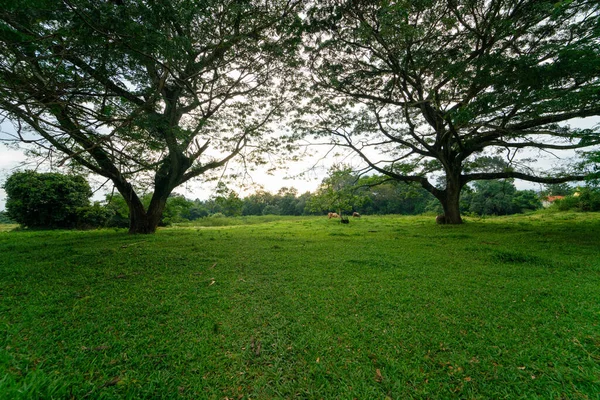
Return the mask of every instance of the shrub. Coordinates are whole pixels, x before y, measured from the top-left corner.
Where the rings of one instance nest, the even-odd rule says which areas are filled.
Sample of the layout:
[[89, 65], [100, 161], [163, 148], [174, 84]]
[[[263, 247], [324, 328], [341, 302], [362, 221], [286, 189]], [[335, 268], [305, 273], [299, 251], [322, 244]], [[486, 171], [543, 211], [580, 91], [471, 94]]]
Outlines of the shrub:
[[92, 229], [96, 228], [107, 227], [111, 218], [115, 216], [115, 211], [103, 206], [96, 201], [93, 205], [89, 206], [81, 207], [77, 209], [77, 229]]
[[565, 197], [564, 199], [558, 200], [554, 203], [554, 207], [558, 208], [561, 211], [575, 210], [584, 212], [591, 211], [600, 211], [600, 190], [595, 188], [585, 187], [574, 194], [574, 195]]
[[34, 228], [72, 228], [77, 225], [78, 217], [78, 208], [89, 206], [89, 199], [92, 193], [89, 185], [83, 177], [67, 175], [56, 173], [38, 173], [34, 171], [26, 171], [13, 173], [5, 182], [4, 187], [7, 194], [6, 209], [9, 217], [23, 226]]

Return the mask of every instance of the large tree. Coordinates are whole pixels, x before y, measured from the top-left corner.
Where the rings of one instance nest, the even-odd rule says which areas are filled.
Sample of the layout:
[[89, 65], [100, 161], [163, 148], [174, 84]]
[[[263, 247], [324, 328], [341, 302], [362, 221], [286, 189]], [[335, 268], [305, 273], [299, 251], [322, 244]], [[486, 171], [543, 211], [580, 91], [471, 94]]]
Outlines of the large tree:
[[[272, 147], [276, 142], [266, 136], [275, 117], [283, 112], [289, 64], [299, 39], [299, 0], [127, 0], [121, 1], [89, 0], [0, 0], [0, 111], [16, 125], [14, 139], [44, 150], [46, 156], [60, 154], [59, 164], [80, 165], [112, 182], [128, 203], [131, 233], [151, 233], [155, 231], [170, 193], [179, 185], [224, 166], [236, 156], [248, 161], [251, 155]], [[145, 181], [153, 192], [149, 207], [144, 207], [138, 192]]]
[[[568, 125], [570, 119], [600, 116], [600, 3], [595, 1], [519, 0], [466, 0], [376, 1], [328, 0], [314, 5], [308, 14], [312, 28], [306, 47], [310, 60], [308, 76], [313, 82], [314, 98], [308, 103], [308, 117], [300, 119], [299, 126], [303, 131], [316, 136], [333, 138], [333, 144], [347, 147], [359, 155], [370, 168], [400, 181], [419, 183], [439, 200], [450, 223], [461, 223], [459, 200], [461, 189], [470, 181], [509, 178], [545, 183], [556, 183], [584, 179], [585, 174], [565, 170], [535, 171], [522, 162], [521, 153], [532, 150], [555, 152], [590, 147], [600, 143], [599, 129], [578, 129]], [[484, 161], [500, 153], [509, 161], [506, 168], [490, 171]], [[430, 180], [437, 176], [444, 175], [444, 184], [436, 185]]]

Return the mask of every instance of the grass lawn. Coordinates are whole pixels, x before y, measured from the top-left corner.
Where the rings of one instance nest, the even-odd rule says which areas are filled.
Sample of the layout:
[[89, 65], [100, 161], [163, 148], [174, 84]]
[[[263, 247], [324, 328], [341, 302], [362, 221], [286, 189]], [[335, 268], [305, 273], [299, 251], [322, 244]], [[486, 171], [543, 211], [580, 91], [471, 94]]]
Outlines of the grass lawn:
[[166, 398], [213, 399], [328, 398], [332, 399], [481, 398], [600, 399], [600, 214], [545, 213], [506, 218], [470, 219], [463, 226], [436, 226], [433, 217], [367, 216], [345, 225], [325, 217], [249, 219], [208, 226], [190, 224], [161, 230], [153, 236], [131, 236], [123, 231], [54, 232], [0, 231], [0, 399], [70, 398]]

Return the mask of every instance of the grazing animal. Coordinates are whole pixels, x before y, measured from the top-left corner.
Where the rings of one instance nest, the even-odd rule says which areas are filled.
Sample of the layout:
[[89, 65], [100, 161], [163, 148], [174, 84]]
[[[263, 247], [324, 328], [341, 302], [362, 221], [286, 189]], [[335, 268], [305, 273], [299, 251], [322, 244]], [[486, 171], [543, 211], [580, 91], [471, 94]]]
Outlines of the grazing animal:
[[328, 219], [335, 218], [339, 218], [339, 215], [337, 213], [333, 212], [329, 212], [328, 215]]
[[436, 223], [439, 224], [447, 224], [448, 221], [447, 220], [446, 216], [442, 214], [441, 214], [436, 217]]
[[344, 216], [340, 217], [340, 222], [343, 224], [349, 224], [349, 219], [346, 217], [342, 217]]
[[353, 212], [352, 216], [356, 218], [360, 218], [362, 216], [357, 212]]

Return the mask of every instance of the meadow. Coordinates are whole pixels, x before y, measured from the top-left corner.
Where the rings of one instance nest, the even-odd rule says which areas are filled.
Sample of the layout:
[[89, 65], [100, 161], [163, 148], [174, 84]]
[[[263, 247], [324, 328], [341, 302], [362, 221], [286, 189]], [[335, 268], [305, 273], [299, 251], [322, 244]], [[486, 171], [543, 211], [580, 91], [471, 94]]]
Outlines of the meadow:
[[461, 226], [436, 226], [433, 217], [367, 216], [344, 225], [324, 217], [281, 217], [210, 220], [165, 228], [150, 236], [132, 236], [121, 230], [73, 231], [0, 231], [0, 397], [8, 399], [69, 398], [117, 399], [126, 398], [237, 399], [319, 398], [328, 399], [486, 398], [600, 399], [600, 214], [546, 212], [514, 217], [469, 219]]

